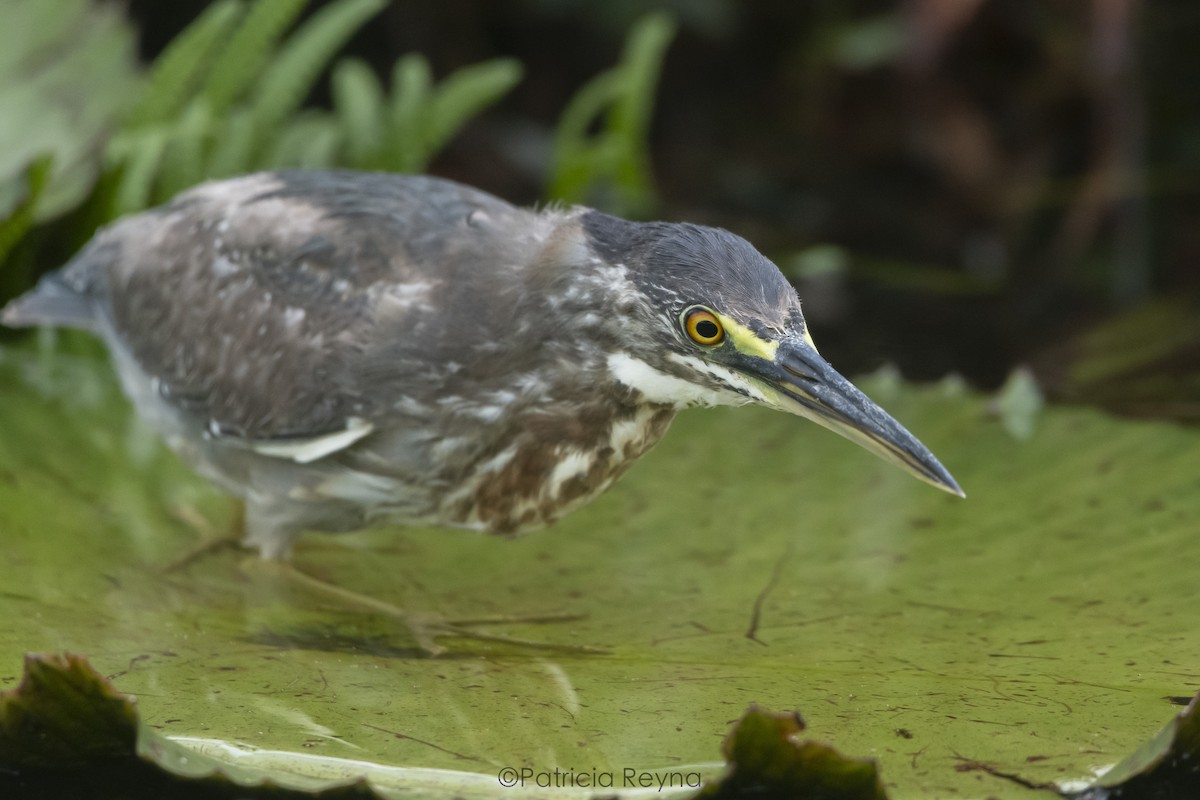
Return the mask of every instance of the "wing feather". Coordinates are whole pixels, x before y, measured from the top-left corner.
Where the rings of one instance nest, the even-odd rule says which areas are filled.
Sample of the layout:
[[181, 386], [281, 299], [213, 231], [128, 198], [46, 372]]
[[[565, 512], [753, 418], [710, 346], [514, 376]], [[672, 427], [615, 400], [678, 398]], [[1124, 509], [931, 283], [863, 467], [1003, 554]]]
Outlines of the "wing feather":
[[189, 411], [223, 438], [251, 443], [259, 452], [307, 462], [357, 442], [404, 398], [381, 396], [375, 384], [380, 336], [409, 337], [412, 344], [388, 349], [389, 388], [411, 386], [413, 393], [436, 393], [443, 374], [437, 360], [428, 356], [448, 330], [447, 307], [463, 300], [462, 287], [472, 285], [467, 272], [485, 269], [491, 259], [516, 258], [505, 254], [505, 231], [536, 215], [469, 187], [429, 177], [341, 172], [282, 171], [202, 184], [163, 207], [122, 220], [102, 232], [43, 289], [9, 307], [4, 318], [18, 324], [44, 321], [88, 326], [89, 313], [102, 317], [111, 345], [124, 348], [170, 402]]

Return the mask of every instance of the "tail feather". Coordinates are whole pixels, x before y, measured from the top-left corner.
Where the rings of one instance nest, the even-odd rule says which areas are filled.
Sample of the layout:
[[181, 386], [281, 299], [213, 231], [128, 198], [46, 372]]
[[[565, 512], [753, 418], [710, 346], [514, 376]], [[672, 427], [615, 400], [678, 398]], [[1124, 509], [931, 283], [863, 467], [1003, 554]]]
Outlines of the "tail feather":
[[42, 278], [34, 289], [12, 301], [0, 311], [0, 324], [14, 328], [48, 325], [92, 329], [97, 325], [95, 305], [92, 298], [71, 287], [64, 279], [60, 271], [48, 274]]

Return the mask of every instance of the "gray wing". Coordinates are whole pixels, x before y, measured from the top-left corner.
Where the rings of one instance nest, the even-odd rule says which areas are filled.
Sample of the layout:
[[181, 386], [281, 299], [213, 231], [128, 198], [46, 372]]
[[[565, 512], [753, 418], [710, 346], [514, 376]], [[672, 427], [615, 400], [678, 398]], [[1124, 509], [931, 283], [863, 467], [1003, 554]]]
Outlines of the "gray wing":
[[[380, 370], [387, 370], [387, 386], [410, 386], [414, 394], [432, 396], [455, 368], [453, 332], [476, 299], [494, 293], [488, 266], [530, 257], [523, 235], [538, 238], [542, 217], [465, 186], [434, 178], [346, 172], [282, 171], [203, 184], [161, 208], [122, 220], [97, 236], [73, 262], [47, 279], [5, 318], [20, 324], [45, 323], [107, 328], [171, 402], [206, 420], [213, 433], [253, 440], [325, 439], [302, 454], [308, 460], [344, 446], [370, 430], [370, 421], [403, 403], [404, 398], [381, 396]], [[284, 444], [279, 454], [300, 458]]]

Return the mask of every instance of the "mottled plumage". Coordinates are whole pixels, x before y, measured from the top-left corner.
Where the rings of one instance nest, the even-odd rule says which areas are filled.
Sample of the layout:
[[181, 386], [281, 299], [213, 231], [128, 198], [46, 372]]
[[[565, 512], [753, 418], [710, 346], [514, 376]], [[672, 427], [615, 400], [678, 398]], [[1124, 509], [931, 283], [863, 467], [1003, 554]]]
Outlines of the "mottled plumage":
[[[462, 185], [434, 178], [361, 173], [283, 171], [203, 184], [158, 209], [122, 219], [100, 232], [73, 261], [3, 312], [8, 325], [52, 324], [89, 328], [108, 341], [128, 395], [180, 455], [247, 503], [248, 539], [268, 556], [283, 556], [303, 529], [338, 531], [360, 528], [380, 519], [511, 533], [548, 524], [602, 491], [665, 433], [676, 411], [689, 406], [762, 402], [804, 414], [862, 441], [930, 482], [958, 491], [930, 453], [815, 356], [794, 291], [776, 268], [745, 241], [723, 230], [685, 224], [628, 222], [584, 208], [526, 210]], [[684, 315], [697, 306], [714, 312], [700, 333], [721, 332], [720, 343], [702, 345], [689, 336]]]

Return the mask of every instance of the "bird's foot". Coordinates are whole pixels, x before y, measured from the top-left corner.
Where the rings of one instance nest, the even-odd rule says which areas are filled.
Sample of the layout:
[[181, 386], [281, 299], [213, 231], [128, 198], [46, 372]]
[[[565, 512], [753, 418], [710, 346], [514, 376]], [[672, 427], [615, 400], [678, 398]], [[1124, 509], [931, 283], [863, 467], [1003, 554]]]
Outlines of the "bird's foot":
[[519, 616], [497, 615], [455, 619], [449, 619], [436, 612], [415, 612], [336, 585], [312, 576], [287, 563], [252, 559], [246, 565], [253, 570], [268, 570], [312, 591], [343, 603], [383, 614], [402, 623], [412, 634], [418, 647], [429, 656], [437, 656], [446, 652], [447, 648], [436, 641], [442, 638], [456, 638], [505, 644], [523, 648], [563, 653], [608, 654], [608, 650], [592, 646], [544, 642], [480, 631], [475, 628], [503, 624], [538, 624], [576, 621], [583, 618], [585, 614], [557, 613]]
[[483, 626], [501, 624], [538, 624], [576, 621], [587, 615], [565, 613], [522, 616], [510, 615], [501, 615], [460, 619], [448, 619], [435, 612], [409, 612], [394, 606], [394, 611], [388, 612], [402, 621], [413, 635], [419, 648], [430, 656], [438, 656], [445, 652], [447, 648], [437, 643], [437, 638], [457, 638], [498, 643], [536, 650], [586, 654], [606, 654], [610, 651], [594, 646], [566, 644], [539, 641], [476, 630], [474, 626]]

